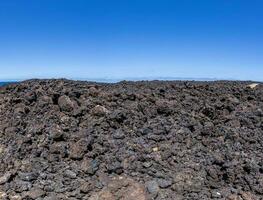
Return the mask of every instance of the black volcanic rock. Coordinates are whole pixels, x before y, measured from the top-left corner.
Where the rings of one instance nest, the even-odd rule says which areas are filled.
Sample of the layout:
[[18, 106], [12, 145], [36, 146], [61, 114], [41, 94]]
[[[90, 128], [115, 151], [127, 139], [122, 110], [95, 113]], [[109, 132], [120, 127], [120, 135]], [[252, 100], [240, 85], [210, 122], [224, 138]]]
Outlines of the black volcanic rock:
[[0, 87], [0, 199], [67, 199], [111, 200], [122, 199], [126, 200], [169, 199], [236, 199], [251, 200], [263, 198], [263, 84], [251, 87], [249, 82], [229, 82], [225, 81], [209, 82], [157, 81], [125, 82], [108, 84], [62, 80], [29, 80], [21, 83]]

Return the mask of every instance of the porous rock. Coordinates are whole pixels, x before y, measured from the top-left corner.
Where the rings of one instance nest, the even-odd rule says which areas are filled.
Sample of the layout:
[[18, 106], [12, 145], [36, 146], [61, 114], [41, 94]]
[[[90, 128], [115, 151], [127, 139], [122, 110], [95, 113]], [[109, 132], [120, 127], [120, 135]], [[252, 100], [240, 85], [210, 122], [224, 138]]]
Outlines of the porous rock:
[[168, 199], [219, 199], [246, 200], [263, 198], [263, 164], [262, 160], [263, 132], [262, 126], [263, 108], [263, 88], [261, 83], [254, 85], [250, 82], [226, 81], [205, 82], [179, 81], [155, 81], [123, 82], [112, 84], [61, 80], [30, 80], [15, 84], [0, 87], [0, 199], [39, 199], [50, 200], [71, 199], [110, 200], [121, 199], [125, 200]]

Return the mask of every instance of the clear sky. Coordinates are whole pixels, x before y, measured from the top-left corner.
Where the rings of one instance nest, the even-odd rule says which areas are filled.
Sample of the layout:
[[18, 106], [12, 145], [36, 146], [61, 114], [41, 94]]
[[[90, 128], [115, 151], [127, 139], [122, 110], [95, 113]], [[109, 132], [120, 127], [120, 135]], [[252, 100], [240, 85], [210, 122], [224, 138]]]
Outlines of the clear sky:
[[77, 78], [99, 78], [152, 77], [180, 77], [263, 80], [263, 0], [257, 0], [22, 0], [0, 0], [0, 79], [52, 78], [56, 77]]

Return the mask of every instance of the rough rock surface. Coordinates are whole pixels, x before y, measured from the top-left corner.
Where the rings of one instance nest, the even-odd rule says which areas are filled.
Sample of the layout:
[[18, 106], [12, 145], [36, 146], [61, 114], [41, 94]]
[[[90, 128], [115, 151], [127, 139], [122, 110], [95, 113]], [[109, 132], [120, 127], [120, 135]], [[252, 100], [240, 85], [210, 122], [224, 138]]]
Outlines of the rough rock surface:
[[194, 199], [211, 199], [252, 200], [263, 199], [263, 87], [261, 83], [254, 87], [250, 87], [251, 82], [182, 82], [178, 81], [170, 82], [161, 81], [123, 82], [115, 84], [103, 84], [62, 80], [31, 80], [16, 84], [0, 87], [0, 199], [18, 200], [22, 199], [55, 200], [63, 199], [112, 200], [128, 200], [169, 199], [173, 200]]

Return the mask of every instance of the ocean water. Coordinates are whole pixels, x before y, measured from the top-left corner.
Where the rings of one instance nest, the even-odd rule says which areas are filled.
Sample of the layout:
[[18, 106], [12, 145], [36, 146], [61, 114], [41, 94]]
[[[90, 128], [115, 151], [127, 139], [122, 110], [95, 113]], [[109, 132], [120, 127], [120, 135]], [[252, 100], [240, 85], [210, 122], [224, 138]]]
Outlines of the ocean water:
[[[156, 80], [165, 81], [215, 81], [219, 79], [209, 78], [191, 78], [169, 77], [141, 77], [139, 78], [126, 78], [120, 79], [122, 78], [117, 79], [105, 78], [97, 78], [79, 79], [71, 79], [73, 80], [88, 81], [102, 83], [115, 83], [126, 80], [127, 81], [143, 81], [141, 80], [148, 81]], [[8, 85], [9, 84], [18, 82], [20, 81], [0, 81], [0, 86]]]
[[11, 82], [0, 82], [0, 86], [2, 86], [7, 85], [13, 83]]

